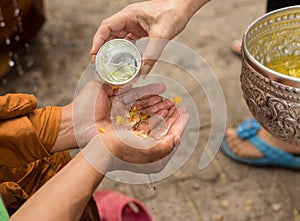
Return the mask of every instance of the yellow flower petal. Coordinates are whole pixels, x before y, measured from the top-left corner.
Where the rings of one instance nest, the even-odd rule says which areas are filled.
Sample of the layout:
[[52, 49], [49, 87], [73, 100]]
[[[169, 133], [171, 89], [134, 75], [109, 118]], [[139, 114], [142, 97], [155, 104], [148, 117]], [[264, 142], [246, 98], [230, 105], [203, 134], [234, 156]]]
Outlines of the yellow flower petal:
[[104, 128], [100, 127], [98, 127], [98, 129], [101, 133], [105, 133], [106, 131]]

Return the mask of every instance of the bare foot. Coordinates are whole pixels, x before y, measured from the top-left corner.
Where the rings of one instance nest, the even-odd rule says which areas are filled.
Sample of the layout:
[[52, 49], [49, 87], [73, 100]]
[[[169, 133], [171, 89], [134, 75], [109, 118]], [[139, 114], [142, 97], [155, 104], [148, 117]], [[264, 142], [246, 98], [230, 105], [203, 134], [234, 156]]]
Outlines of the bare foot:
[[236, 129], [231, 128], [226, 131], [226, 137], [227, 143], [230, 149], [236, 154], [242, 157], [256, 158], [260, 158], [263, 157], [263, 154], [247, 140], [241, 139], [237, 136]]
[[241, 55], [242, 41], [240, 40], [234, 40], [232, 43], [231, 48], [234, 53], [238, 55]]
[[[237, 136], [236, 129], [231, 128], [226, 131], [226, 137], [227, 143], [230, 149], [236, 154], [242, 157], [256, 158], [260, 158], [264, 155], [254, 146], [248, 141], [244, 139], [241, 139]], [[258, 137], [266, 142], [272, 146], [287, 152], [295, 154], [300, 154], [300, 147], [298, 146], [292, 145], [282, 141], [275, 138], [269, 133], [264, 129], [263, 128], [258, 131]]]

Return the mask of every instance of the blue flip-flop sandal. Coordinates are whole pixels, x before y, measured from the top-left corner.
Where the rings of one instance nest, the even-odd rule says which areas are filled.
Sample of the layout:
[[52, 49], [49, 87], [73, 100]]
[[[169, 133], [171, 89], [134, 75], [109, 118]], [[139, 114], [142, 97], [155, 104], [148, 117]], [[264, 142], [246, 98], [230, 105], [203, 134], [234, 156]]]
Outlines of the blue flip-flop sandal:
[[260, 166], [276, 166], [288, 168], [293, 169], [300, 169], [300, 157], [297, 157], [292, 154], [283, 151], [273, 147], [258, 137], [257, 134], [261, 127], [257, 121], [253, 119], [242, 122], [237, 129], [237, 133], [238, 137], [242, 139], [246, 139], [254, 145], [265, 157], [259, 158], [251, 158], [243, 157], [239, 156], [233, 152], [232, 152], [227, 143], [226, 137], [224, 137], [221, 145], [221, 149], [224, 153], [226, 155], [230, 158], [239, 162], [251, 165]]

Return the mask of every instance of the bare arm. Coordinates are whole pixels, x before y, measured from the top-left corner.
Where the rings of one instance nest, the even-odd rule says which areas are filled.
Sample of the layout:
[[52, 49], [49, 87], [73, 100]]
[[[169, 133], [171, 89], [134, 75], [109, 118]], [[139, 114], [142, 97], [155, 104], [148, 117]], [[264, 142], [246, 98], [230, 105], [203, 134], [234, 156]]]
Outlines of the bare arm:
[[59, 220], [64, 221], [70, 221], [79, 220], [79, 219], [93, 192], [100, 183], [104, 176], [98, 172], [89, 164], [81, 153], [75, 156], [68, 164], [51, 179], [28, 200], [11, 218], [10, 220], [14, 221], [25, 220], [38, 221], [42, 220], [47, 221]]
[[[129, 170], [149, 174], [163, 169], [175, 150], [180, 140], [181, 135], [189, 120], [189, 116], [185, 109], [174, 110], [174, 105], [170, 105], [170, 102], [166, 102], [160, 99], [154, 104], [150, 96], [144, 98], [145, 102], [140, 103], [147, 106], [144, 107], [150, 113], [165, 111], [164, 117], [169, 128], [168, 132], [165, 137], [162, 137], [160, 142], [155, 142], [155, 145], [148, 148], [133, 148], [127, 145], [119, 139], [112, 126], [108, 116], [104, 115], [102, 120], [100, 120], [101, 125], [106, 124], [107, 132], [93, 137], [82, 151], [74, 158], [27, 201], [11, 218], [12, 221], [21, 221], [25, 220], [38, 221], [42, 220], [49, 221], [55, 220], [68, 221], [79, 220], [86, 205], [93, 193], [104, 177], [107, 171], [118, 170]], [[135, 100], [137, 95], [154, 94], [150, 92], [161, 91], [158, 84], [154, 84], [131, 90], [122, 96], [124, 100], [129, 102]], [[141, 145], [139, 137], [131, 133], [126, 135], [126, 140], [137, 140], [136, 147]], [[98, 93], [99, 84], [93, 83], [86, 87]], [[119, 161], [129, 163], [130, 167], [125, 167]], [[154, 163], [157, 162], [157, 165], [153, 164], [148, 168], [147, 163]], [[100, 88], [100, 95], [103, 91]], [[143, 122], [147, 125], [150, 122]], [[103, 96], [100, 100], [104, 100]], [[148, 93], [141, 93], [144, 91]]]

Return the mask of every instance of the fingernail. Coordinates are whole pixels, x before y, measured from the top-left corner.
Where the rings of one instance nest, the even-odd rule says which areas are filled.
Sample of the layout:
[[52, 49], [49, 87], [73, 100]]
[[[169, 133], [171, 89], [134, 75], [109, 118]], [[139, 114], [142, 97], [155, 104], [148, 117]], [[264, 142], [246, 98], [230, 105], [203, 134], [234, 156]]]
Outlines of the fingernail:
[[147, 75], [150, 71], [152, 66], [148, 64], [145, 64], [142, 68], [141, 73], [142, 79], [145, 79]]
[[176, 136], [174, 139], [174, 146], [177, 147], [180, 143], [181, 139], [180, 136]]

